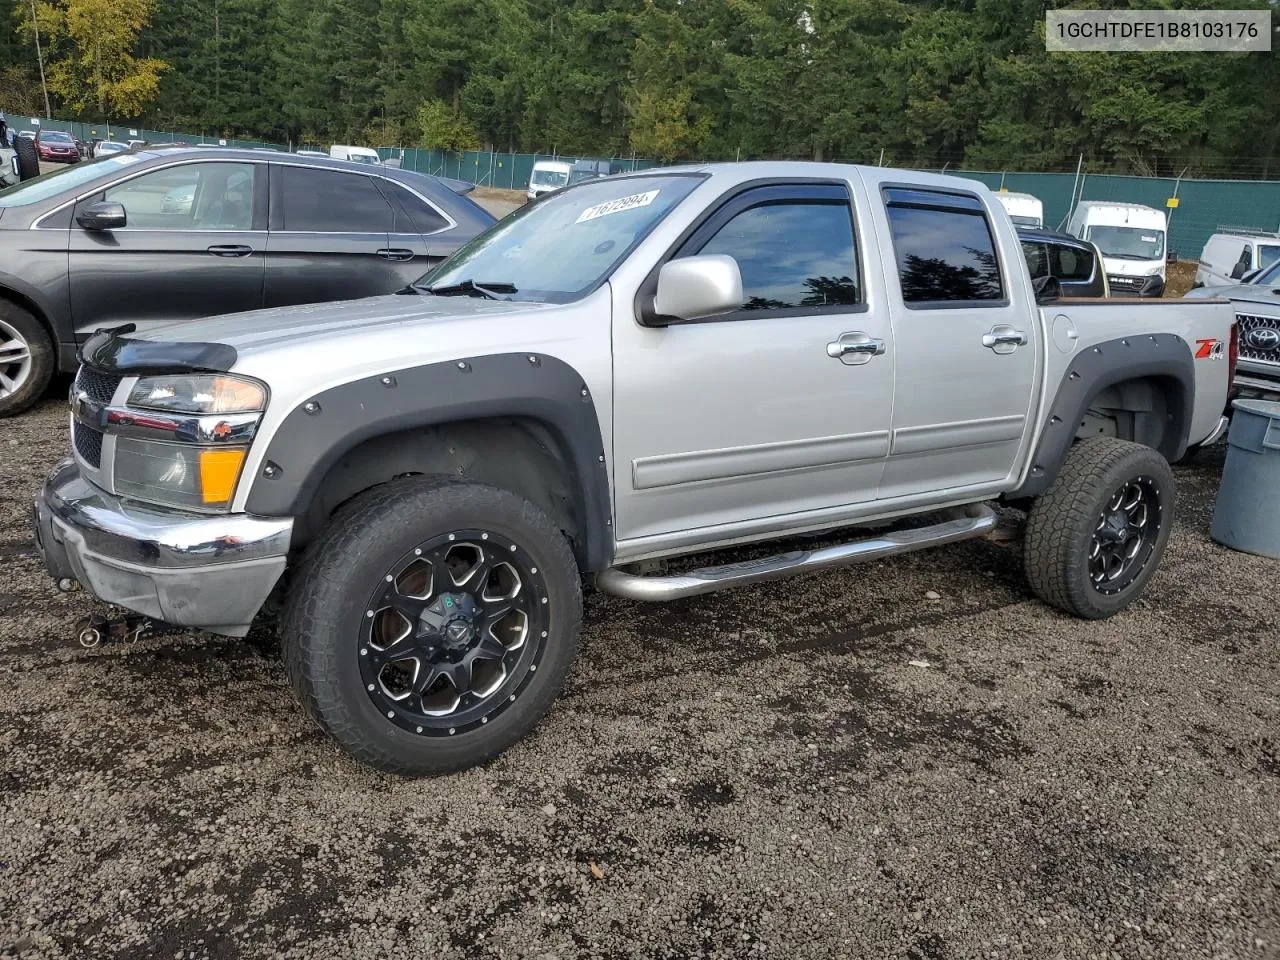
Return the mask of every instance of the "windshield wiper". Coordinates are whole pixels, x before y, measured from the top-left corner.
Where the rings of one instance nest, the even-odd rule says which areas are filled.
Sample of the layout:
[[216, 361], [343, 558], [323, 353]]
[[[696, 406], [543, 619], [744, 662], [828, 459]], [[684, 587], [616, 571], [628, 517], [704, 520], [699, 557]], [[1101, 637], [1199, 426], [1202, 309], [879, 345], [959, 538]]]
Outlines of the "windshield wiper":
[[458, 295], [479, 296], [489, 299], [498, 300], [503, 298], [498, 294], [513, 294], [519, 291], [515, 285], [508, 282], [477, 283], [469, 278], [454, 284], [421, 287], [417, 288], [438, 296], [454, 296]]

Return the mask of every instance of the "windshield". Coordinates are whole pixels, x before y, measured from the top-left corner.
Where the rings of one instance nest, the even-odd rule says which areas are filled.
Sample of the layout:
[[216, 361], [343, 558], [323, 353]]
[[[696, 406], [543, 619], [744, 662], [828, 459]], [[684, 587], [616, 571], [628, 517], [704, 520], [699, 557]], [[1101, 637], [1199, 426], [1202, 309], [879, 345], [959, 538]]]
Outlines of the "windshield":
[[380, 162], [379, 157], [375, 155], [365, 155], [352, 153], [347, 156], [348, 161], [375, 165]]
[[418, 285], [447, 286], [470, 280], [480, 285], [507, 284], [516, 288], [510, 299], [563, 303], [578, 299], [599, 285], [637, 244], [685, 197], [702, 181], [700, 177], [684, 175], [601, 179], [554, 193], [512, 214], [469, 243], [424, 278]]
[[53, 171], [0, 190], [0, 207], [17, 207], [32, 204], [90, 182], [101, 177], [118, 172], [131, 164], [139, 162], [140, 158], [130, 153], [79, 163]]
[[1250, 282], [1255, 284], [1266, 285], [1280, 283], [1280, 260], [1272, 263], [1270, 267], [1264, 269], [1255, 276]]
[[1163, 258], [1165, 237], [1164, 230], [1122, 226], [1094, 225], [1089, 227], [1087, 237], [1095, 243], [1107, 257], [1136, 260], [1157, 260]]
[[1042, 226], [1041, 220], [1036, 217], [1011, 215], [1010, 220], [1017, 226], [1025, 226], [1038, 228]]
[[40, 134], [40, 139], [44, 142], [73, 143], [73, 139], [69, 134], [59, 131], [45, 131]]
[[565, 186], [569, 180], [569, 172], [550, 169], [534, 169], [531, 178], [531, 183], [535, 185], [559, 187]]

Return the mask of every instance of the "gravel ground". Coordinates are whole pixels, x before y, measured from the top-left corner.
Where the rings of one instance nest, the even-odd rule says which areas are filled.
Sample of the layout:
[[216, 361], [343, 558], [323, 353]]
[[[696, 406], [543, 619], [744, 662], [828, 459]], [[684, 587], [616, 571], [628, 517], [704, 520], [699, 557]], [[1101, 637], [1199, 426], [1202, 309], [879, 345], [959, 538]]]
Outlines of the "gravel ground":
[[1163, 569], [1136, 608], [1105, 623], [1076, 622], [1029, 598], [1016, 551], [981, 542], [660, 607], [589, 594], [583, 654], [564, 697], [534, 735], [485, 769], [415, 782], [372, 773], [348, 760], [310, 724], [288, 694], [274, 636], [261, 627], [242, 642], [193, 633], [86, 651], [71, 642], [73, 623], [99, 606], [84, 594], [59, 596], [44, 577], [28, 536], [29, 495], [65, 448], [63, 403], [54, 399], [0, 429], [0, 954], [59, 957], [597, 957], [978, 958], [1280, 957], [1280, 665], [1275, 563], [1218, 548], [1206, 535], [1222, 450], [1178, 470], [1181, 515]]

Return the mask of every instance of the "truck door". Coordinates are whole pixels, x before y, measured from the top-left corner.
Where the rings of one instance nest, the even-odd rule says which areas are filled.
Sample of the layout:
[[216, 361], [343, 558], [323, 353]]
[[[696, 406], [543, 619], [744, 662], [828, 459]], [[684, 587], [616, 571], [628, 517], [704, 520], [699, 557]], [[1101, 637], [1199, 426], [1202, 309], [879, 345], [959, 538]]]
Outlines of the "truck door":
[[779, 529], [778, 519], [874, 500], [888, 447], [893, 374], [893, 347], [886, 304], [868, 302], [861, 237], [847, 182], [758, 184], [730, 195], [673, 251], [673, 257], [723, 253], [737, 260], [743, 279], [745, 302], [741, 310], [700, 321], [655, 328], [640, 326], [630, 309], [615, 312], [614, 337], [616, 519], [619, 540], [717, 527], [730, 536], [752, 522]]
[[884, 218], [892, 249], [885, 254], [896, 356], [891, 448], [881, 483], [881, 498], [895, 498], [954, 489], [960, 497], [981, 488], [1000, 488], [1020, 466], [1020, 452], [1030, 432], [1029, 421], [1039, 362], [1038, 312], [1026, 302], [1021, 251], [1013, 238], [999, 245], [987, 211], [978, 195], [959, 190], [884, 186], [878, 214]]

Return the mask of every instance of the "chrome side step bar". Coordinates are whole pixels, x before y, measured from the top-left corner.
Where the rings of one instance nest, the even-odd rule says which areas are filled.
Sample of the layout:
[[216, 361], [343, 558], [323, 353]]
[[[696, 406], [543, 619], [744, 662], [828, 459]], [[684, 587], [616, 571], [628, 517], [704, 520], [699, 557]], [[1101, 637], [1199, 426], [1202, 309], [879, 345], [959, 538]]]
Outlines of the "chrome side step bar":
[[604, 592], [636, 600], [667, 601], [861, 562], [984, 536], [995, 528], [997, 519], [993, 510], [984, 503], [963, 508], [963, 516], [925, 527], [885, 533], [870, 538], [813, 550], [794, 551], [758, 559], [696, 569], [669, 576], [642, 576], [611, 568], [598, 574], [595, 585]]

